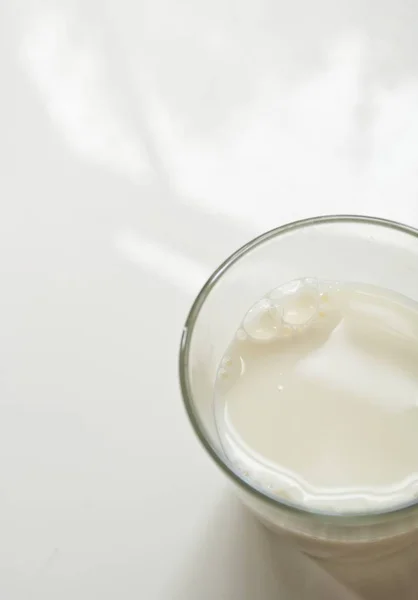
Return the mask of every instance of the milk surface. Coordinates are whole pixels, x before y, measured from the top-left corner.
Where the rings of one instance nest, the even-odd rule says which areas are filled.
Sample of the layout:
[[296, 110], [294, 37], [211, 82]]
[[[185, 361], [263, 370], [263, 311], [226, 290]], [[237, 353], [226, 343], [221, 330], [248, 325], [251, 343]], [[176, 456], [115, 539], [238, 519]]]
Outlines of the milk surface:
[[278, 499], [283, 499], [309, 510], [331, 513], [350, 513], [389, 510], [414, 502], [418, 496], [418, 304], [388, 290], [363, 284], [318, 281], [312, 277], [285, 284], [268, 293], [248, 310], [218, 369], [214, 398], [215, 417], [223, 449], [236, 470], [253, 485]]

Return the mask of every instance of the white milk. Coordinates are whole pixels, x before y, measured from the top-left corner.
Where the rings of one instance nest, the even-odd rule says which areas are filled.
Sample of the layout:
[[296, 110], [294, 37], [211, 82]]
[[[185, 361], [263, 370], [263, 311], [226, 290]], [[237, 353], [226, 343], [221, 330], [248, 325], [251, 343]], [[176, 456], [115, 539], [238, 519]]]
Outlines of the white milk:
[[333, 513], [379, 512], [414, 502], [418, 496], [418, 305], [404, 297], [384, 289], [361, 284], [345, 284], [304, 279], [284, 285], [269, 293], [249, 310], [225, 354], [218, 371], [214, 403], [217, 426], [224, 451], [237, 470], [254, 485], [280, 500], [284, 499], [310, 510]]

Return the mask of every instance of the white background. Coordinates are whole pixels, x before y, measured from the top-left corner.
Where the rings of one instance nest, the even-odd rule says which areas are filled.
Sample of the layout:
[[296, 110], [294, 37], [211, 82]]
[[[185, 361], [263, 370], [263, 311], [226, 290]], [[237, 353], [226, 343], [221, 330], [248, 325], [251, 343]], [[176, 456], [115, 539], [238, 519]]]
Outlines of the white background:
[[246, 514], [195, 439], [183, 411], [177, 381], [177, 350], [184, 317], [202, 282], [224, 257], [256, 234], [290, 220], [325, 213], [351, 212], [390, 217], [418, 226], [418, 4], [405, 0], [113, 0], [2, 0], [0, 11], [0, 274], [0, 596], [2, 600], [306, 600], [345, 598], [323, 574], [282, 547]]

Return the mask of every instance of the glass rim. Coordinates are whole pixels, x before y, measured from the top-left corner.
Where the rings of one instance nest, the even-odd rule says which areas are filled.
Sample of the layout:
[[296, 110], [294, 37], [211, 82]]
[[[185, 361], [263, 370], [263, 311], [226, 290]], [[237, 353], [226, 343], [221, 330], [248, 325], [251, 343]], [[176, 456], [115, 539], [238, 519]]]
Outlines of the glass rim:
[[345, 520], [352, 521], [374, 516], [386, 516], [404, 514], [415, 508], [418, 504], [418, 499], [392, 508], [372, 510], [361, 512], [329, 512], [313, 509], [305, 508], [286, 499], [278, 499], [260, 488], [255, 487], [239, 476], [227, 462], [219, 454], [210, 442], [193, 409], [194, 402], [189, 377], [189, 359], [190, 347], [195, 325], [206, 299], [219, 280], [243, 257], [253, 250], [265, 243], [283, 234], [317, 225], [347, 223], [380, 226], [406, 234], [418, 239], [418, 229], [396, 221], [370, 216], [342, 214], [312, 217], [290, 222], [270, 230], [255, 237], [235, 251], [216, 268], [204, 284], [197, 295], [188, 313], [181, 336], [178, 367], [181, 393], [185, 409], [195, 434], [209, 455], [226, 476], [244, 491], [274, 508], [278, 508], [304, 517], [332, 519], [340, 523]]

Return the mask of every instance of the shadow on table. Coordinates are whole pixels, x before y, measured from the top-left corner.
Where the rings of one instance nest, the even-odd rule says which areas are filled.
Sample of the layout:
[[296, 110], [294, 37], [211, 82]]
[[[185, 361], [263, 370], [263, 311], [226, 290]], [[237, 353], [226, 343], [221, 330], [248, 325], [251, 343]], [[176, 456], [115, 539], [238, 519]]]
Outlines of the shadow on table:
[[202, 533], [199, 545], [190, 552], [188, 564], [167, 596], [174, 600], [211, 600], [215, 599], [223, 600], [359, 600], [355, 594], [346, 590], [328, 574], [309, 559], [291, 548], [260, 524], [233, 496], [228, 494], [209, 518], [205, 529]]

